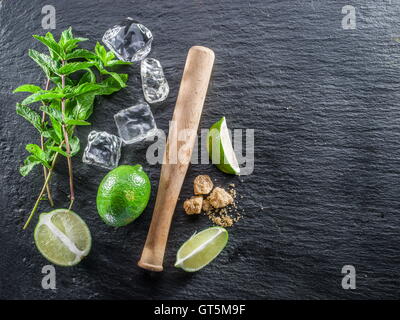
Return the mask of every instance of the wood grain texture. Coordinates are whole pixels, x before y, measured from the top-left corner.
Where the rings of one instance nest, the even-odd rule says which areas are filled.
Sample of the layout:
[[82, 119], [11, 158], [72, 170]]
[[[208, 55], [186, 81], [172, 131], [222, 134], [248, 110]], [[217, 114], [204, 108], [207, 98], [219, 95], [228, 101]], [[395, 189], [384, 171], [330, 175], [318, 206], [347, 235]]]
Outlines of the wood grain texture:
[[190, 163], [206, 95], [215, 58], [214, 52], [208, 48], [200, 46], [193, 46], [188, 52], [173, 117], [169, 129], [169, 134], [164, 154], [155, 206], [150, 227], [140, 261], [137, 263], [140, 267], [153, 271], [162, 271], [165, 251], [170, 227], [173, 215], [186, 173]]
[[[210, 164], [192, 165], [188, 171], [172, 223], [163, 274], [149, 275], [137, 266], [154, 207], [157, 183], [160, 176], [160, 166], [146, 163], [146, 143], [123, 148], [121, 164], [142, 164], [153, 183], [150, 204], [140, 218], [125, 228], [113, 229], [103, 224], [97, 215], [95, 201], [97, 187], [107, 171], [81, 164], [81, 153], [74, 158], [75, 181], [77, 197], [75, 209], [87, 223], [92, 232], [93, 246], [89, 257], [75, 268], [57, 268], [57, 291], [43, 290], [41, 268], [47, 263], [34, 247], [31, 227], [27, 232], [20, 231], [41, 185], [39, 167], [37, 177], [21, 178], [17, 168], [26, 156], [25, 144], [40, 140], [35, 130], [15, 113], [15, 104], [23, 96], [10, 94], [13, 89], [26, 82], [44, 84], [45, 79], [27, 55], [28, 48], [45, 49], [30, 36], [46, 32], [41, 27], [41, 7], [49, 2], [44, 0], [18, 1], [3, 0], [0, 12], [0, 158], [2, 166], [0, 196], [0, 297], [4, 298], [167, 299], [246, 299], [297, 299], [398, 298], [400, 283], [400, 168], [400, 45], [392, 39], [400, 36], [400, 8], [398, 1], [286, 0], [193, 0], [158, 1], [138, 0], [85, 0], [57, 1], [57, 34], [71, 24], [77, 34], [91, 39], [84, 47], [91, 47], [100, 40], [106, 29], [128, 15], [137, 19], [152, 30], [154, 38], [151, 56], [160, 60], [171, 88], [170, 95], [164, 104], [152, 108], [158, 127], [167, 131], [172, 117], [187, 51], [194, 43], [213, 48], [217, 57], [199, 128], [208, 128], [222, 116], [226, 116], [230, 128], [255, 128], [255, 167], [252, 176], [228, 177]], [[187, 274], [173, 267], [176, 252], [182, 243], [195, 232], [211, 226], [206, 216], [190, 217], [183, 213], [182, 202], [193, 194], [192, 181], [199, 174], [209, 174], [220, 187], [235, 182], [245, 217], [230, 230], [229, 244], [216, 261], [197, 274]], [[142, 98], [139, 65], [134, 65], [128, 72], [130, 77], [127, 89], [97, 102], [90, 127], [79, 128], [78, 135], [84, 147], [90, 130], [104, 130], [117, 134], [112, 115]], [[60, 161], [52, 186], [56, 206], [67, 206], [68, 186], [66, 164]], [[353, 264], [357, 271], [357, 290], [343, 290], [341, 269], [344, 264]], [[357, 30], [341, 29], [342, 7], [349, 4], [356, 6]], [[50, 208], [43, 203], [40, 210], [47, 212]]]

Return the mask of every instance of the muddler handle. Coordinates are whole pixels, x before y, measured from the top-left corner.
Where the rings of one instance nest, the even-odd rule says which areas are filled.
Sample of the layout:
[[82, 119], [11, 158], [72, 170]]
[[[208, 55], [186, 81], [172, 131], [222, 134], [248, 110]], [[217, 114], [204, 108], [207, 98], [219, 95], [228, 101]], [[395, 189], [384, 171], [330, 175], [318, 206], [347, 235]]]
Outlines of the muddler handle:
[[211, 49], [200, 46], [193, 46], [188, 53], [172, 121], [170, 127], [168, 139], [165, 150], [155, 206], [149, 230], [141, 258], [138, 263], [140, 267], [153, 271], [162, 271], [165, 250], [172, 218], [184, 179], [190, 162], [205, 98], [214, 61], [214, 53]]

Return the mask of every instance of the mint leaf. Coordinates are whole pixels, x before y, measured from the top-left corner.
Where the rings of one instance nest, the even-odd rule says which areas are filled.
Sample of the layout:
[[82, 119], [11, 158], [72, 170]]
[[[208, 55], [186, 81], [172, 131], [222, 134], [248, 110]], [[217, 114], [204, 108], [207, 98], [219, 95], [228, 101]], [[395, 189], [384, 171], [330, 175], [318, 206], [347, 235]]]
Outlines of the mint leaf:
[[[120, 84], [113, 77], [109, 77], [100, 83], [101, 87], [97, 92], [98, 95], [109, 95], [120, 90], [121, 88]], [[128, 75], [126, 74], [119, 74], [119, 76], [124, 83], [125, 85], [128, 79]]]
[[98, 57], [103, 64], [106, 64], [107, 60], [107, 51], [104, 46], [103, 46], [98, 42], [97, 41], [95, 48], [95, 52]]
[[101, 88], [101, 85], [94, 83], [84, 83], [75, 88], [73, 93], [76, 97], [77, 96], [91, 92], [95, 92]]
[[26, 145], [26, 150], [31, 153], [33, 158], [41, 163], [45, 166], [50, 169], [50, 164], [48, 163], [46, 153], [36, 144], [30, 144]]
[[96, 75], [94, 73], [91, 69], [87, 69], [87, 71], [81, 78], [78, 83], [78, 85], [81, 85], [85, 83], [95, 83], [97, 79], [96, 80]]
[[48, 115], [52, 117], [57, 121], [61, 123], [62, 121], [62, 115], [61, 111], [54, 108], [52, 104], [51, 108], [50, 106], [42, 106], [41, 105], [40, 110], [44, 112]]
[[[80, 142], [78, 137], [74, 136], [69, 139], [70, 153], [70, 155], [71, 157], [75, 155], [79, 152], [80, 148]], [[56, 146], [50, 146], [49, 149], [51, 149], [53, 151], [57, 152], [66, 157], [68, 157], [68, 153], [64, 150], [66, 149]], [[65, 148], [65, 143], [64, 146]]]
[[13, 93], [22, 92], [26, 92], [35, 93], [39, 91], [43, 91], [41, 90], [43, 89], [38, 86], [29, 84], [25, 84], [18, 87], [13, 91]]
[[108, 67], [112, 67], [120, 65], [132, 65], [132, 62], [128, 62], [119, 60], [110, 60], [112, 61], [108, 61], [106, 65]]
[[126, 80], [122, 77], [120, 76], [122, 75], [114, 72], [107, 72], [107, 74], [114, 78], [118, 83], [121, 88], [127, 87], [126, 86]]
[[50, 146], [49, 149], [53, 151], [57, 152], [66, 157], [68, 157], [68, 156], [67, 152], [60, 148], [61, 147]]
[[45, 38], [49, 39], [50, 41], [55, 42], [57, 43], [52, 33], [51, 32], [47, 32], [45, 36]]
[[16, 113], [21, 116], [33, 125], [39, 132], [41, 134], [46, 137], [48, 136], [41, 122], [41, 118], [39, 114], [34, 111], [27, 106], [25, 106], [17, 102], [16, 107]]
[[89, 40], [85, 38], [75, 38], [67, 41], [63, 47], [64, 50], [66, 54], [67, 54], [77, 47], [77, 43], [84, 41], [85, 41]]
[[93, 53], [91, 51], [84, 49], [77, 49], [72, 52], [67, 54], [66, 56], [66, 60], [73, 59], [77, 59], [82, 58], [90, 60], [95, 59], [97, 56]]
[[54, 73], [57, 68], [57, 63], [49, 56], [32, 49], [29, 49], [28, 54], [42, 69], [48, 78], [50, 78], [52, 73]]
[[69, 29], [64, 30], [61, 34], [59, 43], [60, 45], [64, 45], [68, 40], [73, 39], [72, 28], [72, 27], [67, 28]]
[[71, 63], [65, 64], [64, 66], [60, 67], [57, 71], [58, 74], [67, 75], [68, 75], [77, 71], [81, 70], [86, 69], [94, 65], [94, 62], [73, 62]]
[[74, 38], [71, 27], [69, 27], [69, 28], [63, 31], [61, 35], [59, 43], [60, 47], [64, 50], [65, 54], [69, 52], [77, 47], [77, 43], [89, 40], [86, 38], [82, 38], [78, 37]]
[[72, 31], [72, 27], [69, 27], [69, 28], [63, 31], [61, 35], [59, 43], [62, 48], [67, 52], [75, 48], [77, 43], [80, 42], [89, 40], [87, 38], [75, 37], [73, 35]]
[[111, 51], [108, 51], [106, 54], [106, 61], [108, 62], [114, 59], [115, 58], [115, 54]]
[[73, 136], [69, 141], [71, 153], [71, 156], [73, 156], [77, 154], [79, 152], [80, 148], [80, 142], [78, 137], [77, 136]]
[[62, 93], [57, 93], [53, 91], [48, 91], [42, 90], [44, 91], [40, 91], [33, 94], [24, 99], [21, 103], [23, 105], [28, 105], [33, 103], [39, 101], [51, 100], [64, 98], [65, 95]]
[[101, 63], [97, 63], [96, 66], [100, 73], [104, 75], [109, 75], [115, 79], [119, 84], [120, 88], [122, 88], [126, 87], [126, 80], [121, 75], [123, 74], [119, 74], [115, 72], [111, 72], [105, 69]]
[[[55, 76], [50, 78], [50, 80], [57, 85], [57, 87], [61, 89], [62, 87], [62, 81], [60, 77], [59, 76]], [[70, 86], [74, 86], [76, 84], [70, 78], [66, 77], [65, 78], [65, 84]]]
[[80, 126], [90, 125], [92, 124], [88, 122], [83, 120], [72, 119], [68, 119], [64, 122], [69, 125]]
[[93, 105], [95, 97], [95, 94], [91, 93], [87, 93], [89, 94], [80, 95], [80, 96], [76, 98], [76, 105], [72, 111], [72, 114], [75, 119], [84, 120], [88, 119], [92, 113], [93, 111]]
[[[47, 129], [47, 131], [49, 138], [47, 141], [56, 142], [54, 143], [60, 144], [62, 140], [62, 138], [60, 138], [56, 132], [57, 131], [53, 128], [49, 128], [51, 129]], [[47, 148], [46, 150], [48, 150]]]
[[[57, 43], [55, 39], [54, 38], [53, 34], [51, 32], [47, 32], [45, 36], [45, 38], [46, 38], [50, 41]], [[54, 52], [49, 49], [49, 52], [51, 57], [54, 61], [58, 61], [60, 59]]]
[[56, 120], [54, 117], [50, 116], [49, 116], [53, 129], [53, 130], [56, 135], [56, 137], [53, 137], [53, 141], [54, 140], [58, 143], [60, 143], [63, 139], [63, 135], [61, 121]]
[[48, 47], [49, 51], [53, 54], [54, 57], [58, 57], [59, 59], [64, 60], [65, 59], [63, 51], [59, 44], [56, 42], [51, 34], [52, 33], [48, 33], [47, 35], [46, 33], [46, 37], [39, 36], [37, 35], [33, 35], [34, 38], [41, 42]]
[[24, 161], [24, 165], [19, 168], [19, 171], [22, 176], [25, 176], [29, 174], [29, 173], [36, 165], [42, 163], [34, 157], [30, 155]]
[[131, 62], [127, 62], [114, 59], [115, 58], [115, 54], [111, 51], [107, 51], [104, 46], [100, 45], [97, 41], [96, 45], [95, 50], [97, 56], [100, 61], [99, 62], [98, 68], [100, 72], [102, 72], [107, 71], [103, 68], [106, 67], [111, 67], [119, 65], [129, 65], [133, 64]]

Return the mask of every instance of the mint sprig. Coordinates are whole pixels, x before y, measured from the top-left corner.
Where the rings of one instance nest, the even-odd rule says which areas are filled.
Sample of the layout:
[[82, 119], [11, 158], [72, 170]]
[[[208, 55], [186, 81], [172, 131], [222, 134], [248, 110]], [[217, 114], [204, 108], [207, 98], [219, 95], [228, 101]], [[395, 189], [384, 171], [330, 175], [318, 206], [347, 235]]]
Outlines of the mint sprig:
[[[59, 155], [67, 157], [70, 186], [70, 209], [75, 199], [71, 158], [80, 151], [80, 140], [74, 135], [75, 127], [91, 124], [87, 121], [94, 109], [95, 96], [109, 95], [126, 87], [128, 75], [115, 72], [112, 68], [116, 66], [131, 64], [117, 60], [112, 52], [108, 52], [101, 44], [97, 42], [93, 51], [79, 48], [79, 43], [89, 39], [74, 36], [71, 27], [61, 33], [60, 39], [56, 41], [52, 33], [48, 33], [44, 36], [34, 35], [33, 37], [46, 46], [49, 54], [30, 49], [27, 55], [35, 61], [45, 74], [47, 81], [45, 89], [33, 84], [24, 84], [15, 89], [13, 93], [26, 92], [31, 93], [16, 105], [16, 112], [24, 118], [36, 128], [40, 135], [41, 141], [40, 146], [36, 144], [28, 144], [26, 148], [29, 154], [20, 168], [21, 176], [27, 176], [36, 165], [42, 165], [44, 173], [44, 184], [24, 228], [28, 226], [46, 190], [50, 202], [52, 203], [49, 185], [56, 161]], [[39, 107], [34, 109], [35, 103], [42, 103]]]

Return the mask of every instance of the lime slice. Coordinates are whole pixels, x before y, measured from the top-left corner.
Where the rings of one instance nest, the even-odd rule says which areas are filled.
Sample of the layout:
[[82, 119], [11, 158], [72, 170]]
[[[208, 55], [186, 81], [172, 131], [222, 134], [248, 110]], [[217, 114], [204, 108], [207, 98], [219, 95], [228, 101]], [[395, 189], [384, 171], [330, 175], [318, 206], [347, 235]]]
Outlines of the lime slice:
[[234, 151], [227, 126], [225, 117], [222, 117], [219, 121], [212, 125], [208, 133], [207, 140], [207, 148], [208, 152], [213, 164], [215, 164], [219, 170], [226, 173], [240, 175], [240, 170], [239, 165]]
[[221, 227], [212, 227], [202, 231], [199, 233], [195, 234], [181, 246], [177, 253], [177, 260], [174, 267], [181, 268], [188, 272], [194, 272], [199, 270], [211, 262], [223, 250], [227, 243], [228, 239], [228, 234], [227, 230]]
[[89, 253], [91, 246], [91, 234], [85, 222], [75, 213], [66, 209], [59, 209], [46, 213], [41, 213], [39, 220], [34, 232], [34, 239], [37, 247], [41, 254], [48, 260], [56, 265], [65, 266], [73, 266], [80, 262]]

